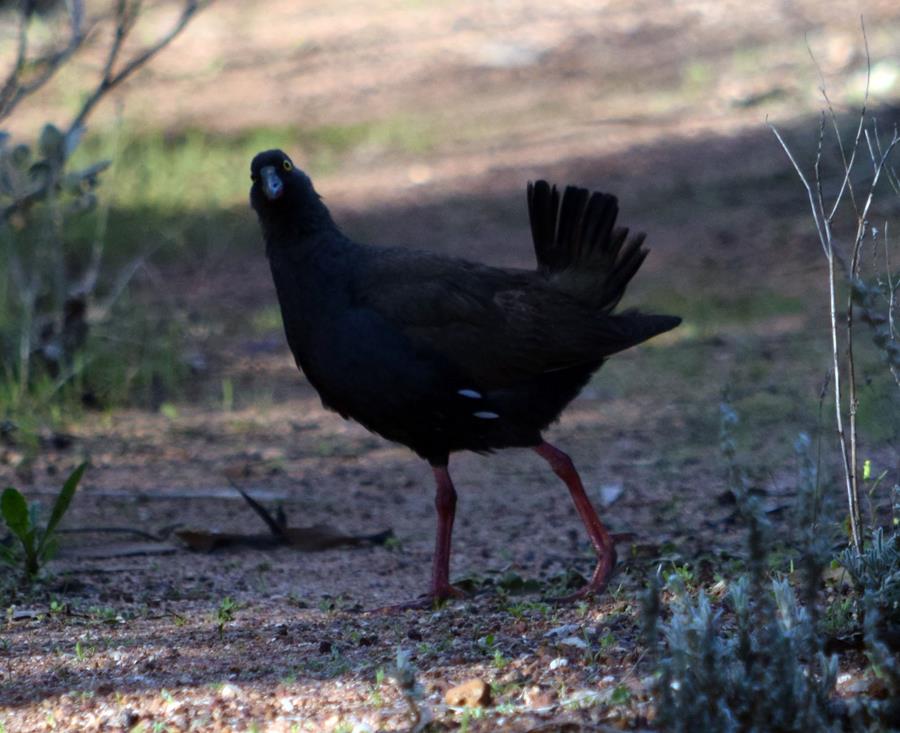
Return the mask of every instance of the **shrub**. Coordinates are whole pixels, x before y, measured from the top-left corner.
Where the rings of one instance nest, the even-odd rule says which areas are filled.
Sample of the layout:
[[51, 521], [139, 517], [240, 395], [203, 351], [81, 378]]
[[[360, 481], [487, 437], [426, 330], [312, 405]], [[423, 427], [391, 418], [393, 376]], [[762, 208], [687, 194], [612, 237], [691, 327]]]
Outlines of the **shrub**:
[[168, 45], [206, 2], [183, 0], [176, 22], [149, 44], [128, 54], [124, 51], [143, 10], [140, 0], [118, 0], [111, 11], [96, 7], [90, 19], [83, 0], [72, 0], [57, 7], [50, 4], [42, 23], [52, 25], [51, 41], [34, 44], [31, 39], [43, 33], [32, 26], [38, 5], [22, 1], [12, 15], [18, 25], [16, 54], [0, 83], [0, 123], [11, 116], [19, 104], [43, 86], [84, 47], [89, 39], [104, 36], [87, 30], [110, 25], [105, 61], [70, 122], [62, 128], [45, 124], [35, 145], [12, 144], [9, 135], [0, 130], [0, 354], [0, 388], [15, 409], [38, 384], [49, 397], [85, 369], [92, 359], [78, 359], [94, 326], [116, 315], [113, 306], [145, 259], [145, 252], [110, 275], [104, 272], [104, 216], [97, 217], [96, 232], [86, 241], [75, 233], [86, 228], [78, 223], [96, 204], [95, 187], [108, 162], [103, 160], [73, 171], [70, 161], [82, 138], [87, 118], [107, 94]]

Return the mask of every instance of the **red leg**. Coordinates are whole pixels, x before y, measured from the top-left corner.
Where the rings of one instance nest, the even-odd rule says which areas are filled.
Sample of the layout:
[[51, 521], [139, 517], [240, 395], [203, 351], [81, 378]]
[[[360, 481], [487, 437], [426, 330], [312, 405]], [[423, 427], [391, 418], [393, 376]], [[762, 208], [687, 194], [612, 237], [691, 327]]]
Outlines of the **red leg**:
[[433, 559], [431, 585], [428, 593], [416, 600], [387, 607], [379, 610], [389, 612], [420, 608], [432, 608], [435, 603], [453, 597], [461, 597], [466, 595], [452, 586], [449, 581], [449, 569], [452, 532], [455, 516], [457, 497], [447, 466], [433, 466], [436, 485], [435, 505], [437, 512], [437, 527], [435, 549]]
[[436, 483], [435, 505], [437, 512], [437, 527], [435, 549], [433, 560], [431, 587], [429, 594], [433, 599], [443, 600], [447, 598], [462, 595], [459, 591], [451, 586], [449, 580], [449, 567], [451, 547], [452, 530], [454, 522], [457, 499], [457, 495], [448, 470], [446, 466], [433, 467]]
[[598, 562], [589, 583], [582, 589], [565, 600], [591, 595], [599, 595], [604, 591], [612, 574], [617, 556], [613, 539], [599, 518], [586, 494], [578, 472], [568, 455], [546, 442], [534, 448], [535, 452], [547, 461], [553, 470], [566, 484], [576, 508], [589, 535], [598, 557]]

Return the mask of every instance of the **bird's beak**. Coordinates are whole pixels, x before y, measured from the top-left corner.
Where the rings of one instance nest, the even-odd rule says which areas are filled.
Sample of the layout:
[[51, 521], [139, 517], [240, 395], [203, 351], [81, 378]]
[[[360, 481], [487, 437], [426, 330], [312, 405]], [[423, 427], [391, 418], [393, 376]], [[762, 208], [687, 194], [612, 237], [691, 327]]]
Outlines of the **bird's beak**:
[[263, 191], [266, 197], [270, 200], [278, 199], [284, 193], [284, 185], [277, 173], [274, 166], [266, 166], [261, 169], [260, 173]]

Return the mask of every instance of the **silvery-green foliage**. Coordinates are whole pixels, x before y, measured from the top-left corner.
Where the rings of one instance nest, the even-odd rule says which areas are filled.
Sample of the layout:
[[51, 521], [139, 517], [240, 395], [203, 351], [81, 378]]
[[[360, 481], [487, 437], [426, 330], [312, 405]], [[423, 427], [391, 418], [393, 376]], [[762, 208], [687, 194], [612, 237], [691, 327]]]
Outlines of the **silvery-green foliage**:
[[727, 599], [734, 618], [733, 626], [724, 627], [722, 608], [716, 608], [703, 591], [694, 600], [675, 576], [667, 584], [674, 595], [670, 620], [659, 625], [666, 643], [659, 662], [657, 692], [658, 720], [664, 730], [721, 732], [738, 731], [838, 731], [841, 727], [830, 701], [837, 677], [837, 658], [825, 656], [808, 612], [798, 603], [789, 581], [775, 581], [761, 598], [751, 599], [749, 578], [743, 577], [731, 585]]
[[837, 675], [837, 656], [827, 656], [812, 613], [824, 563], [822, 533], [817, 524], [819, 511], [818, 477], [809, 437], [802, 434], [795, 445], [800, 465], [798, 525], [804, 528], [798, 535], [806, 547], [801, 550], [801, 566], [806, 567], [802, 578], [803, 602], [799, 601], [789, 579], [769, 579], [768, 552], [772, 544], [771, 528], [758, 498], [747, 490], [747, 479], [737, 463], [734, 431], [739, 419], [728, 403], [721, 404], [720, 446], [728, 465], [728, 482], [738, 504], [738, 514], [747, 526], [747, 572], [728, 585], [724, 603], [717, 606], [702, 590], [693, 598], [679, 577], [673, 575], [664, 586], [672, 593], [669, 621], [663, 621], [660, 578], [653, 578], [644, 605], [644, 626], [648, 644], [657, 655], [656, 696], [658, 722], [665, 731], [704, 731], [709, 733], [791, 731], [840, 731], [842, 722], [832, 701]]
[[900, 625], [900, 549], [896, 532], [886, 536], [884, 529], [879, 527], [873, 532], [872, 539], [858, 555], [849, 548], [840, 555], [840, 562], [849, 574], [856, 590], [877, 608], [885, 623]]
[[50, 123], [43, 127], [34, 150], [26, 144], [10, 145], [11, 138], [6, 132], [0, 132], [0, 208], [4, 224], [15, 214], [25, 216], [32, 212], [34, 205], [49, 198], [65, 198], [66, 213], [76, 213], [87, 210], [95, 205], [96, 198], [93, 192], [98, 183], [100, 173], [110, 165], [109, 161], [101, 161], [78, 170], [67, 170], [69, 161], [80, 141], [84, 131], [79, 127], [65, 134]]
[[34, 146], [12, 143], [9, 135], [0, 132], [0, 274], [4, 281], [0, 283], [0, 374], [15, 375], [23, 386], [30, 382], [36, 354], [54, 376], [70, 363], [84, 341], [87, 328], [85, 314], [96, 283], [100, 249], [89, 259], [72, 257], [69, 223], [96, 206], [96, 190], [100, 175], [110, 164], [106, 160], [73, 171], [70, 160], [82, 137], [82, 128], [64, 132], [49, 123], [42, 129]]
[[[854, 303], [860, 307], [860, 318], [870, 326], [873, 342], [878, 348], [889, 367], [897, 374], [900, 370], [900, 345], [891, 324], [892, 317], [897, 310], [896, 297], [891, 298], [889, 279], [867, 282], [859, 277], [851, 278], [851, 296]], [[887, 276], [894, 275], [888, 271]]]
[[891, 650], [883, 638], [884, 626], [877, 600], [874, 593], [867, 593], [864, 598], [865, 617], [864, 630], [867, 656], [877, 677], [882, 681], [886, 694], [878, 699], [869, 699], [864, 702], [871, 720], [886, 722], [885, 729], [891, 729], [889, 721], [900, 721], [900, 662], [895, 651]]

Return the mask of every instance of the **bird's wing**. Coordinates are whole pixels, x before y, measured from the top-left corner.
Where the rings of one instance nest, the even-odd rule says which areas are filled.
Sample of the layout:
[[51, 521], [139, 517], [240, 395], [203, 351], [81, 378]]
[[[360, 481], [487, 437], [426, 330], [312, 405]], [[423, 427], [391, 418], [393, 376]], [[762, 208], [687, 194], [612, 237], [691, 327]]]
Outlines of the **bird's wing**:
[[633, 319], [638, 314], [608, 315], [582, 303], [558, 289], [540, 273], [493, 268], [458, 260], [409, 254], [404, 251], [383, 250], [359, 270], [364, 273], [353, 296], [359, 306], [369, 308], [404, 332], [415, 349], [438, 352], [484, 388], [507, 386], [542, 373], [594, 362], [649, 337], [638, 338]]

